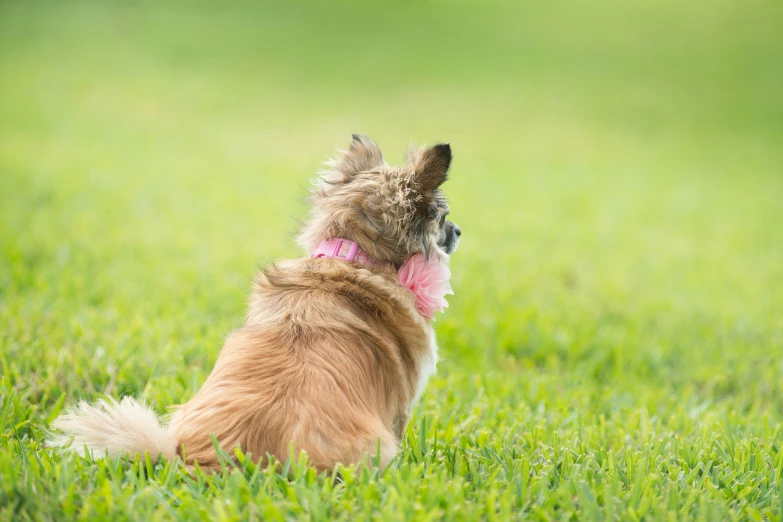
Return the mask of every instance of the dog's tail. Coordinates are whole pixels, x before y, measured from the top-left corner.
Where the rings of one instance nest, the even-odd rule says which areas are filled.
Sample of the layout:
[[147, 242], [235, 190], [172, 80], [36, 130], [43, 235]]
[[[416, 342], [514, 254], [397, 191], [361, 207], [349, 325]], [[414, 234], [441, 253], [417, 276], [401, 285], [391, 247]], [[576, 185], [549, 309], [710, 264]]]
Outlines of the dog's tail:
[[154, 411], [144, 404], [128, 396], [118, 402], [114, 400], [101, 400], [94, 404], [82, 401], [75, 407], [57, 417], [51, 426], [64, 433], [51, 436], [48, 442], [50, 446], [69, 449], [82, 454], [87, 453], [96, 458], [103, 457], [108, 453], [110, 457], [148, 453], [154, 458], [161, 454], [168, 460], [173, 460], [176, 456], [176, 439], [167, 426], [163, 425]]

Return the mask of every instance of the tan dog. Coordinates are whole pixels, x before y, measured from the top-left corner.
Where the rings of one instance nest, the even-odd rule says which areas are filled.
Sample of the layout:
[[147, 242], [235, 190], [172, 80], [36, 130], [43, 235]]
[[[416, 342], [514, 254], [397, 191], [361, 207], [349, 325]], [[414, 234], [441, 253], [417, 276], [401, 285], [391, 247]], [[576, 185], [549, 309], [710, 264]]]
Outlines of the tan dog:
[[366, 137], [355, 135], [349, 149], [318, 178], [312, 197], [313, 209], [298, 242], [309, 253], [339, 237], [365, 256], [362, 262], [320, 256], [287, 261], [265, 268], [256, 278], [244, 326], [230, 334], [212, 372], [198, 394], [177, 409], [168, 426], [161, 425], [153, 410], [126, 396], [121, 402], [101, 401], [94, 406], [84, 402], [55, 420], [53, 427], [64, 432], [51, 440], [52, 445], [90, 451], [96, 456], [150, 453], [214, 468], [219, 466], [211, 435], [230, 453], [236, 446], [265, 463], [267, 453], [282, 461], [289, 457], [289, 447], [305, 451], [318, 470], [332, 469], [336, 463], [358, 463], [380, 450], [380, 465], [384, 468], [396, 454], [413, 406], [435, 368], [437, 347], [431, 322], [417, 311], [415, 295], [399, 283], [396, 271], [413, 254], [444, 257], [456, 250], [461, 229], [445, 219], [449, 209], [439, 187], [445, 180], [451, 160], [451, 148], [444, 144], [411, 152], [404, 167], [388, 167], [377, 145]]

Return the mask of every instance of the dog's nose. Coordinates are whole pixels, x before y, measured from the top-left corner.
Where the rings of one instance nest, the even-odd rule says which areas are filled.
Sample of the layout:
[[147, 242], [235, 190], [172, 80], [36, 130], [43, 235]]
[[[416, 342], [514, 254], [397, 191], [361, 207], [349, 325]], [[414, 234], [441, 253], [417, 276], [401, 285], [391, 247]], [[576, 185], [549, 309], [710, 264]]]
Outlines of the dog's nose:
[[457, 236], [461, 236], [461, 232], [462, 234], [460, 227], [456, 225], [454, 225], [455, 233]]

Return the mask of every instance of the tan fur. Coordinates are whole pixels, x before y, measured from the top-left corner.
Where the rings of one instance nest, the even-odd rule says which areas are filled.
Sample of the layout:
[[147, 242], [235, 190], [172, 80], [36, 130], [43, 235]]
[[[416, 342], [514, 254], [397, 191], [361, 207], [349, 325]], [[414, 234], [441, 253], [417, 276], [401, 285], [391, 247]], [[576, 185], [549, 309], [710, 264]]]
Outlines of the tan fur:
[[170, 459], [177, 455], [206, 467], [219, 467], [210, 434], [230, 453], [237, 446], [263, 463], [270, 454], [283, 461], [289, 457], [289, 447], [305, 452], [317, 469], [330, 470], [338, 463], [360, 463], [380, 451], [382, 468], [395, 456], [414, 404], [437, 356], [431, 324], [416, 311], [414, 295], [397, 283], [396, 268], [413, 252], [436, 252], [444, 221], [436, 215], [446, 207], [436, 188], [443, 182], [451, 159], [450, 150], [423, 149], [412, 154], [405, 167], [393, 168], [384, 163], [378, 146], [365, 137], [355, 136], [351, 148], [320, 177], [313, 194], [313, 213], [299, 240], [308, 251], [320, 240], [341, 237], [354, 240], [376, 260], [389, 263], [378, 269], [329, 258], [284, 261], [266, 268], [256, 277], [244, 326], [229, 335], [214, 368], [198, 394], [176, 410], [167, 428], [160, 425], [154, 413], [129, 397], [117, 402], [83, 403], [56, 420], [53, 426], [67, 433], [52, 439], [51, 444], [66, 447], [72, 439], [76, 451], [85, 447], [96, 455], [151, 452]]

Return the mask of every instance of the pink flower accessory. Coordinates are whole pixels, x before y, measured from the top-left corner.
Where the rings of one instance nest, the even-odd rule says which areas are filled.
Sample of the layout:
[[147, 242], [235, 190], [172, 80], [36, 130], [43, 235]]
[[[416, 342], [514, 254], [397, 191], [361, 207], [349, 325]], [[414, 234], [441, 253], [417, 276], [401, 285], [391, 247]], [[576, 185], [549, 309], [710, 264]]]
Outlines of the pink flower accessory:
[[435, 312], [443, 312], [448, 305], [445, 295], [453, 293], [450, 283], [451, 274], [448, 265], [436, 255], [428, 260], [421, 254], [415, 254], [409, 258], [398, 271], [398, 279], [401, 285], [413, 292], [416, 297], [416, 307], [420, 314], [429, 319], [433, 319]]

